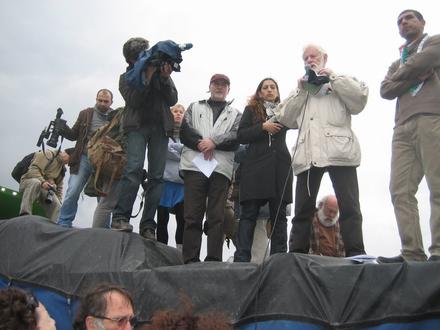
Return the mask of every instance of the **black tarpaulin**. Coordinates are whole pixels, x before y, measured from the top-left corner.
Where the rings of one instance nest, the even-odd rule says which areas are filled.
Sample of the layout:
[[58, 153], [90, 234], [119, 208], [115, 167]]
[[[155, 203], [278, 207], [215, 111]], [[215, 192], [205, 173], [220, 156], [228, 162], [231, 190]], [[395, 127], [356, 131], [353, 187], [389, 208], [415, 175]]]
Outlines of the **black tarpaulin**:
[[129, 234], [102, 229], [65, 229], [49, 223], [42, 218], [29, 216], [0, 221], [0, 273], [5, 277], [34, 284], [62, 292], [70, 296], [80, 296], [89, 288], [99, 283], [108, 282], [121, 284], [133, 293], [140, 320], [147, 321], [156, 310], [175, 308], [180, 305], [179, 295], [183, 293], [191, 298], [196, 312], [222, 311], [237, 325], [267, 320], [298, 320], [336, 329], [357, 328], [394, 321], [400, 322], [440, 317], [440, 262], [419, 262], [383, 265], [373, 264], [357, 264], [350, 260], [297, 254], [280, 254], [272, 256], [262, 265], [246, 263], [221, 263], [211, 262], [182, 265], [178, 251], [157, 242], [146, 240], [134, 233]]

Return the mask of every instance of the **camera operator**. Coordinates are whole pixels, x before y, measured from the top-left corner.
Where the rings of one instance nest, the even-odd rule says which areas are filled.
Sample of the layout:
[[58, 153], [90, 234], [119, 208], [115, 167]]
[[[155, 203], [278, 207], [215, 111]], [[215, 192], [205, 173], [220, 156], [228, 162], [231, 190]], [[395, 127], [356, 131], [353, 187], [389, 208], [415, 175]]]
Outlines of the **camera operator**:
[[360, 113], [366, 105], [368, 96], [368, 89], [366, 85], [352, 77], [335, 74], [331, 69], [325, 67], [327, 60], [327, 53], [319, 46], [311, 44], [304, 48], [303, 59], [305, 66], [313, 70], [316, 75], [307, 74], [299, 79], [298, 88], [294, 91], [278, 106], [275, 117], [282, 124], [288, 127], [299, 129], [297, 142], [293, 158], [293, 170], [297, 178], [295, 198], [295, 215], [292, 221], [292, 226], [289, 244], [290, 252], [308, 253], [312, 219], [315, 211], [316, 200], [323, 174], [328, 171], [340, 208], [340, 220], [341, 233], [345, 244], [347, 256], [365, 254], [362, 233], [362, 216], [360, 208], [358, 184], [356, 167], [360, 165], [361, 155], [359, 142], [351, 128], [351, 116]]
[[108, 123], [110, 119], [110, 114], [114, 111], [111, 107], [113, 100], [113, 95], [111, 91], [107, 89], [102, 89], [97, 92], [95, 106], [81, 111], [75, 123], [72, 128], [64, 127], [61, 133], [66, 139], [76, 142], [69, 164], [70, 168], [70, 176], [68, 182], [68, 186], [64, 202], [61, 207], [58, 224], [65, 227], [72, 227], [72, 223], [75, 218], [78, 206], [78, 200], [80, 195], [92, 173], [93, 169], [89, 161], [87, 154], [87, 143], [95, 132], [102, 126]]
[[170, 109], [177, 101], [177, 90], [170, 76], [173, 70], [172, 66], [168, 62], [159, 66], [148, 65], [143, 74], [143, 83], [141, 89], [131, 86], [127, 81], [125, 74], [133, 68], [140, 53], [149, 48], [149, 42], [143, 38], [131, 38], [123, 46], [123, 54], [128, 65], [127, 72], [120, 75], [119, 89], [126, 103], [123, 121], [124, 132], [126, 136], [127, 154], [127, 161], [121, 183], [121, 191], [117, 205], [113, 213], [112, 228], [117, 230], [132, 231], [133, 227], [129, 222], [134, 202], [140, 185], [142, 181], [142, 171], [145, 160], [146, 151], [148, 147], [148, 184], [144, 209], [140, 223], [139, 233], [144, 237], [150, 239], [155, 239], [156, 223], [153, 219], [161, 197], [163, 186], [163, 176], [167, 154], [168, 138], [172, 136], [174, 128], [174, 120]]
[[28, 215], [32, 214], [32, 206], [34, 201], [38, 201], [43, 208], [50, 221], [56, 222], [59, 212], [61, 203], [63, 187], [63, 181], [65, 170], [65, 165], [68, 164], [70, 157], [68, 153], [64, 151], [58, 153], [52, 150], [46, 150], [44, 154], [43, 151], [36, 152], [27, 172], [22, 176], [19, 189], [23, 194], [20, 209], [20, 215]]

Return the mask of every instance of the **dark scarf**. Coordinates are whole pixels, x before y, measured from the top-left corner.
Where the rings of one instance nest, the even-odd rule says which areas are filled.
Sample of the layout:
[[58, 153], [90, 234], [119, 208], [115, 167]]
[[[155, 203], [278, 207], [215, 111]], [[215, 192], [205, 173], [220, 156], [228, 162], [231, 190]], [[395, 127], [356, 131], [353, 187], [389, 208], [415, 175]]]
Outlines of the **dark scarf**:
[[227, 102], [225, 101], [215, 101], [211, 99], [210, 98], [207, 102], [210, 106], [213, 112], [213, 122], [212, 124], [214, 125], [219, 116], [226, 106]]

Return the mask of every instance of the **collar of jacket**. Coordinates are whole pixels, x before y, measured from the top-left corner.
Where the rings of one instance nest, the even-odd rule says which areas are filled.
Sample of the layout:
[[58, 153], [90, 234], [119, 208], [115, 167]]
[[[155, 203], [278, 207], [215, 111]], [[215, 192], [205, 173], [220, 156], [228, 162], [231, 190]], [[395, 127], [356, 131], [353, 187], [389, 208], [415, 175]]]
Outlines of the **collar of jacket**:
[[[203, 99], [205, 100], [199, 100], [198, 103], [204, 104], [202, 103], [208, 104], [208, 99]], [[235, 99], [230, 100], [232, 101], [226, 101], [226, 105], [224, 106], [230, 106], [233, 102]]]

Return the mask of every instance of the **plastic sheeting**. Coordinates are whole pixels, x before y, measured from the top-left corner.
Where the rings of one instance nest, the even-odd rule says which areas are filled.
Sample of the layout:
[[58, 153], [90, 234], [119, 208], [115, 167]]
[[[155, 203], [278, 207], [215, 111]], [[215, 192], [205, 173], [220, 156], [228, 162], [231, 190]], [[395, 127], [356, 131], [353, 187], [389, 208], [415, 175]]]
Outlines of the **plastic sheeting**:
[[[15, 190], [10, 189], [6, 187], [0, 186], [0, 219], [7, 219], [15, 217], [19, 214], [21, 201], [22, 197], [22, 194]], [[44, 216], [45, 212], [39, 203], [34, 202], [32, 211], [34, 215], [39, 215]]]
[[325, 328], [338, 329], [375, 327], [384, 324], [380, 329], [393, 329], [392, 324], [412, 323], [440, 319], [440, 262], [420, 262], [382, 265], [374, 264], [357, 264], [350, 260], [294, 254], [279, 254], [271, 257], [262, 265], [246, 263], [222, 263], [210, 262], [182, 265], [178, 251], [157, 242], [146, 240], [134, 233], [129, 234], [102, 229], [65, 229], [47, 222], [44, 218], [31, 216], [0, 221], [0, 274], [7, 279], [45, 287], [71, 297], [81, 296], [89, 288], [103, 282], [119, 283], [133, 293], [137, 312], [141, 321], [148, 321], [156, 310], [177, 308], [180, 303], [179, 297], [182, 293], [191, 297], [196, 313], [215, 311], [223, 312], [237, 325], [247, 329], [250, 324], [268, 325], [267, 321], [280, 321], [287, 329], [289, 324], [309, 324], [309, 328]]

